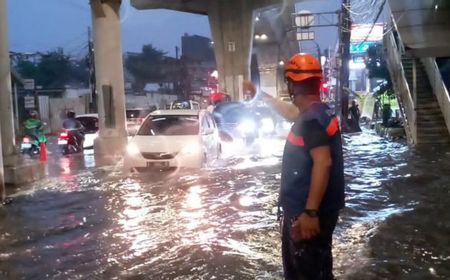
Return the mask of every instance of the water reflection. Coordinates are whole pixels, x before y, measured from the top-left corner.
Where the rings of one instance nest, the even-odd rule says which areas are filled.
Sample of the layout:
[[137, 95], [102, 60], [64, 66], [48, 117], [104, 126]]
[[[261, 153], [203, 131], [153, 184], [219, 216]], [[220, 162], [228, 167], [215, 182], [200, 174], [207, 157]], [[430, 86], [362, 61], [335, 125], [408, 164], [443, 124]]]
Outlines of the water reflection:
[[[0, 211], [0, 279], [33, 279], [34, 275], [45, 275], [47, 279], [281, 279], [281, 265], [276, 207], [280, 177], [280, 156], [278, 152], [256, 155], [251, 151], [247, 154], [230, 157], [217, 167], [199, 172], [180, 170], [172, 173], [125, 176], [120, 172], [120, 163], [112, 167], [94, 168], [95, 161], [90, 154], [58, 159], [55, 164], [60, 172], [32, 187], [19, 190], [15, 195], [15, 203]], [[450, 246], [446, 246], [450, 230], [447, 206], [450, 202], [448, 176], [450, 153], [446, 149], [409, 150], [403, 143], [390, 143], [370, 133], [345, 137], [345, 157], [347, 185], [347, 208], [343, 210], [334, 243], [336, 273], [342, 279], [412, 279], [412, 274], [422, 279], [450, 277]], [[283, 141], [278, 142], [276, 150], [282, 150]], [[50, 270], [48, 260], [56, 260]]]
[[64, 177], [70, 177], [72, 174], [70, 164], [71, 164], [71, 160], [67, 157], [63, 157], [60, 159], [60, 163], [62, 171], [63, 172], [61, 172]]
[[204, 224], [204, 220], [205, 212], [202, 208], [202, 200], [201, 196], [204, 191], [201, 186], [194, 186], [190, 187], [186, 195], [186, 199], [180, 213], [180, 221], [188, 231], [195, 231], [200, 225]]

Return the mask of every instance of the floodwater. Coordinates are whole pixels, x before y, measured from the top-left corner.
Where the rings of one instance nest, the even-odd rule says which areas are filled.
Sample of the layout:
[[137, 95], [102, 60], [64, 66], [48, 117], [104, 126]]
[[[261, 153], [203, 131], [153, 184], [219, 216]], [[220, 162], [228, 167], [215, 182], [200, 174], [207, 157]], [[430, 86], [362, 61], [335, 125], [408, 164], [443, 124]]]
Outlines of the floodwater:
[[[54, 155], [50, 161], [50, 177], [38, 183], [9, 192], [14, 202], [0, 209], [0, 279], [282, 279], [279, 236], [276, 218], [276, 206], [280, 176], [282, 141], [263, 146], [263, 153], [237, 154], [231, 155], [207, 170], [196, 172], [179, 171], [172, 174], [123, 175], [120, 166], [96, 167], [92, 155], [59, 158]], [[343, 210], [334, 241], [335, 272], [339, 279], [450, 279], [450, 212], [447, 207], [450, 203], [450, 149], [428, 147], [423, 150], [413, 150], [401, 143], [388, 142], [368, 132], [345, 136], [345, 157], [347, 184], [347, 208]]]

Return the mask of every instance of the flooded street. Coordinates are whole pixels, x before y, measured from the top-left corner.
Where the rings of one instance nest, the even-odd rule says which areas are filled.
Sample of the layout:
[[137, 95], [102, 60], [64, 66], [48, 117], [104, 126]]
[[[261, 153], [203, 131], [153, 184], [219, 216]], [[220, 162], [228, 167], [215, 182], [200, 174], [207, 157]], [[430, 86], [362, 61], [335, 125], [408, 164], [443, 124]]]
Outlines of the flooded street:
[[[161, 174], [122, 175], [121, 165], [97, 168], [92, 154], [62, 158], [52, 155], [49, 165], [51, 176], [44, 181], [16, 190], [9, 190], [14, 202], [0, 209], [0, 279], [282, 279], [280, 245], [276, 209], [280, 177], [282, 141], [277, 141], [269, 153], [266, 149], [263, 156], [248, 155], [233, 155], [208, 169], [195, 173], [183, 171]], [[339, 279], [450, 279], [450, 213], [447, 207], [450, 203], [450, 149], [427, 148], [423, 150], [413, 150], [401, 143], [388, 142], [368, 132], [345, 137], [345, 158], [347, 186], [347, 207], [343, 210], [334, 240], [335, 272]]]

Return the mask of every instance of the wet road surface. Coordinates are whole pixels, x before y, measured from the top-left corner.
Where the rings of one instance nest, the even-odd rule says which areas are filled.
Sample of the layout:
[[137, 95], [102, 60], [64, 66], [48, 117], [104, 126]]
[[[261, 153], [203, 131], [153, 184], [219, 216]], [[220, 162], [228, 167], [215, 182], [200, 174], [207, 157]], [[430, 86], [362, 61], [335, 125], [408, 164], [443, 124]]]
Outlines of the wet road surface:
[[[195, 172], [178, 171], [173, 174], [155, 174], [123, 175], [120, 164], [110, 167], [95, 167], [95, 161], [92, 154], [59, 158], [54, 153], [49, 162], [50, 177], [38, 183], [9, 191], [14, 203], [0, 209], [0, 279], [281, 279], [282, 274], [276, 206], [280, 175], [282, 140], [263, 147], [272, 147], [261, 154], [254, 151], [241, 156], [232, 155], [206, 170]], [[339, 279], [450, 279], [450, 212], [447, 207], [450, 203], [450, 149], [430, 148], [423, 150], [412, 150], [400, 143], [391, 143], [367, 132], [345, 137], [345, 157], [347, 184], [347, 208], [343, 210], [334, 240], [335, 272]]]

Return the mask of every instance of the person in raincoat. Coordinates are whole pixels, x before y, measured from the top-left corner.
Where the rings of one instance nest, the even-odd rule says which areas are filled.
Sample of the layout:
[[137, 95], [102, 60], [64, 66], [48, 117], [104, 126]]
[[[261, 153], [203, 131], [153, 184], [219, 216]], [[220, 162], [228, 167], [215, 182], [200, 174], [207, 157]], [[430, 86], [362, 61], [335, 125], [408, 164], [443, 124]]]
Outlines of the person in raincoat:
[[45, 142], [45, 139], [43, 131], [43, 122], [39, 119], [39, 115], [37, 111], [33, 110], [29, 112], [29, 116], [25, 121], [23, 125], [23, 131], [24, 135], [26, 135], [31, 136], [35, 138], [40, 142]]

